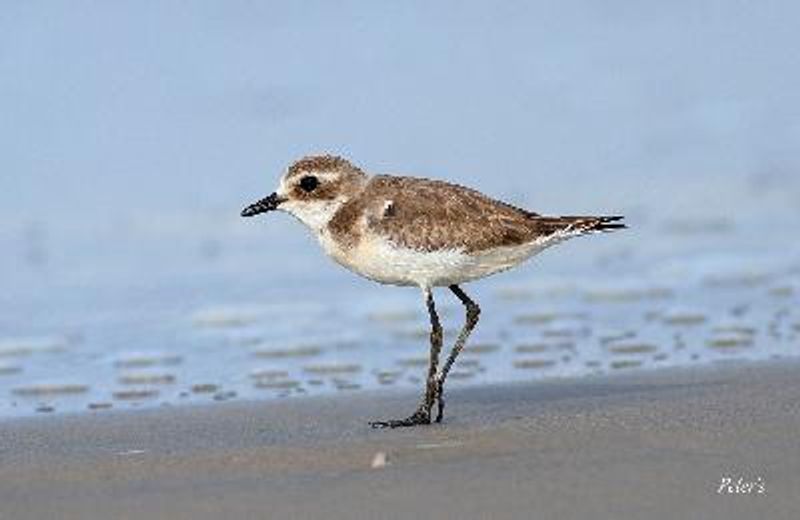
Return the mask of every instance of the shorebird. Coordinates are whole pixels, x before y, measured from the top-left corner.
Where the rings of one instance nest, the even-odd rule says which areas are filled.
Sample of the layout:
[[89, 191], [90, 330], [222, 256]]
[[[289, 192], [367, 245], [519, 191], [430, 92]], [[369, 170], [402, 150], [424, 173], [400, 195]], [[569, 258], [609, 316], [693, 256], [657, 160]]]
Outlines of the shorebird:
[[[462, 284], [513, 268], [546, 248], [576, 236], [625, 228], [621, 216], [545, 216], [493, 199], [467, 187], [432, 179], [384, 175], [370, 175], [343, 158], [329, 155], [303, 157], [288, 168], [274, 193], [246, 207], [240, 215], [248, 217], [275, 210], [287, 212], [307, 226], [316, 236], [325, 252], [338, 263], [357, 274], [382, 284], [417, 287], [421, 290], [430, 319], [430, 357], [424, 395], [415, 412], [406, 418], [370, 422], [373, 427], [404, 427], [431, 423], [433, 406], [437, 404], [435, 422], [441, 422], [445, 408], [444, 387], [447, 376], [478, 322], [481, 308], [460, 288]], [[439, 359], [443, 344], [443, 334], [433, 295], [433, 288], [447, 287], [466, 308], [466, 320], [444, 364], [439, 369]]]

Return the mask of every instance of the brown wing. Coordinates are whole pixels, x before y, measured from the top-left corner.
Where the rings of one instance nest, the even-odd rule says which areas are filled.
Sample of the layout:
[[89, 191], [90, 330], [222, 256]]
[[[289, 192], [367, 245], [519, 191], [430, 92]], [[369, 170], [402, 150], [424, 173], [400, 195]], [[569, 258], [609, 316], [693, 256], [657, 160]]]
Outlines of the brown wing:
[[373, 231], [383, 235], [397, 245], [417, 250], [430, 251], [451, 248], [462, 248], [470, 253], [502, 246], [520, 245], [544, 237], [569, 226], [570, 222], [552, 218], [543, 218], [536, 214], [490, 198], [474, 190], [440, 181], [403, 177], [378, 176], [370, 182], [364, 195], [371, 200], [380, 201], [381, 207], [369, 211], [368, 227]]
[[362, 195], [343, 206], [331, 223], [331, 229], [342, 239], [358, 236], [357, 228], [364, 226], [371, 232], [382, 235], [398, 246], [424, 251], [460, 248], [470, 253], [504, 246], [519, 245], [546, 237], [560, 231], [573, 231], [577, 234], [615, 229], [625, 225], [614, 223], [623, 217], [545, 217], [490, 198], [472, 189], [440, 181], [409, 177], [377, 176], [370, 180]]

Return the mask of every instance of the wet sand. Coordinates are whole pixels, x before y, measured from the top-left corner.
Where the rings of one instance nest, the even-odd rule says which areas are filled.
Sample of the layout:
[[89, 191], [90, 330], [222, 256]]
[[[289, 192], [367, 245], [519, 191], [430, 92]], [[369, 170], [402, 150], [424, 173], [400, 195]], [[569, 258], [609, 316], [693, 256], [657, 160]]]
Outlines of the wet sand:
[[[443, 425], [407, 430], [370, 430], [365, 421], [409, 412], [417, 396], [401, 392], [376, 392], [344, 396], [310, 397], [259, 403], [229, 403], [138, 411], [104, 411], [88, 414], [8, 420], [0, 428], [0, 519], [211, 518], [679, 518], [800, 518], [800, 452], [797, 448], [800, 425], [800, 363], [779, 361], [636, 372], [632, 374], [458, 389], [449, 394], [448, 415]], [[723, 477], [760, 482], [750, 493], [717, 493]]]

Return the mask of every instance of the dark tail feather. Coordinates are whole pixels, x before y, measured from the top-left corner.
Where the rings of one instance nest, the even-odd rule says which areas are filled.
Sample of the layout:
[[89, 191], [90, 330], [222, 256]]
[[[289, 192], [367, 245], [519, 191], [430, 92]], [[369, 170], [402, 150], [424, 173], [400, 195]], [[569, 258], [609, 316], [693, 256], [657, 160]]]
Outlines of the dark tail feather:
[[571, 216], [549, 217], [541, 217], [537, 216], [532, 219], [536, 221], [536, 225], [546, 234], [549, 234], [557, 232], [572, 231], [583, 234], [583, 233], [608, 232], [628, 228], [622, 221], [625, 216]]
[[576, 228], [584, 232], [609, 232], [621, 229], [626, 229], [627, 225], [620, 221], [624, 220], [624, 216], [602, 216], [598, 217], [573, 217], [576, 221]]

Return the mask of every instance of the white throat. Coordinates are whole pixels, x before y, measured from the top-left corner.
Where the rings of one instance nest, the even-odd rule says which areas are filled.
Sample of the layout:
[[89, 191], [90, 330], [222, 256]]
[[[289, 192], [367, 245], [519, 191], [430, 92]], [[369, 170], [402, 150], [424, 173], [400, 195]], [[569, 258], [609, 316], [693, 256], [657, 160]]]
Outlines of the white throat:
[[299, 220], [315, 233], [318, 234], [322, 233], [343, 203], [341, 200], [331, 200], [327, 201], [313, 201], [309, 202], [297, 201], [288, 201], [281, 204], [280, 209], [290, 214]]

